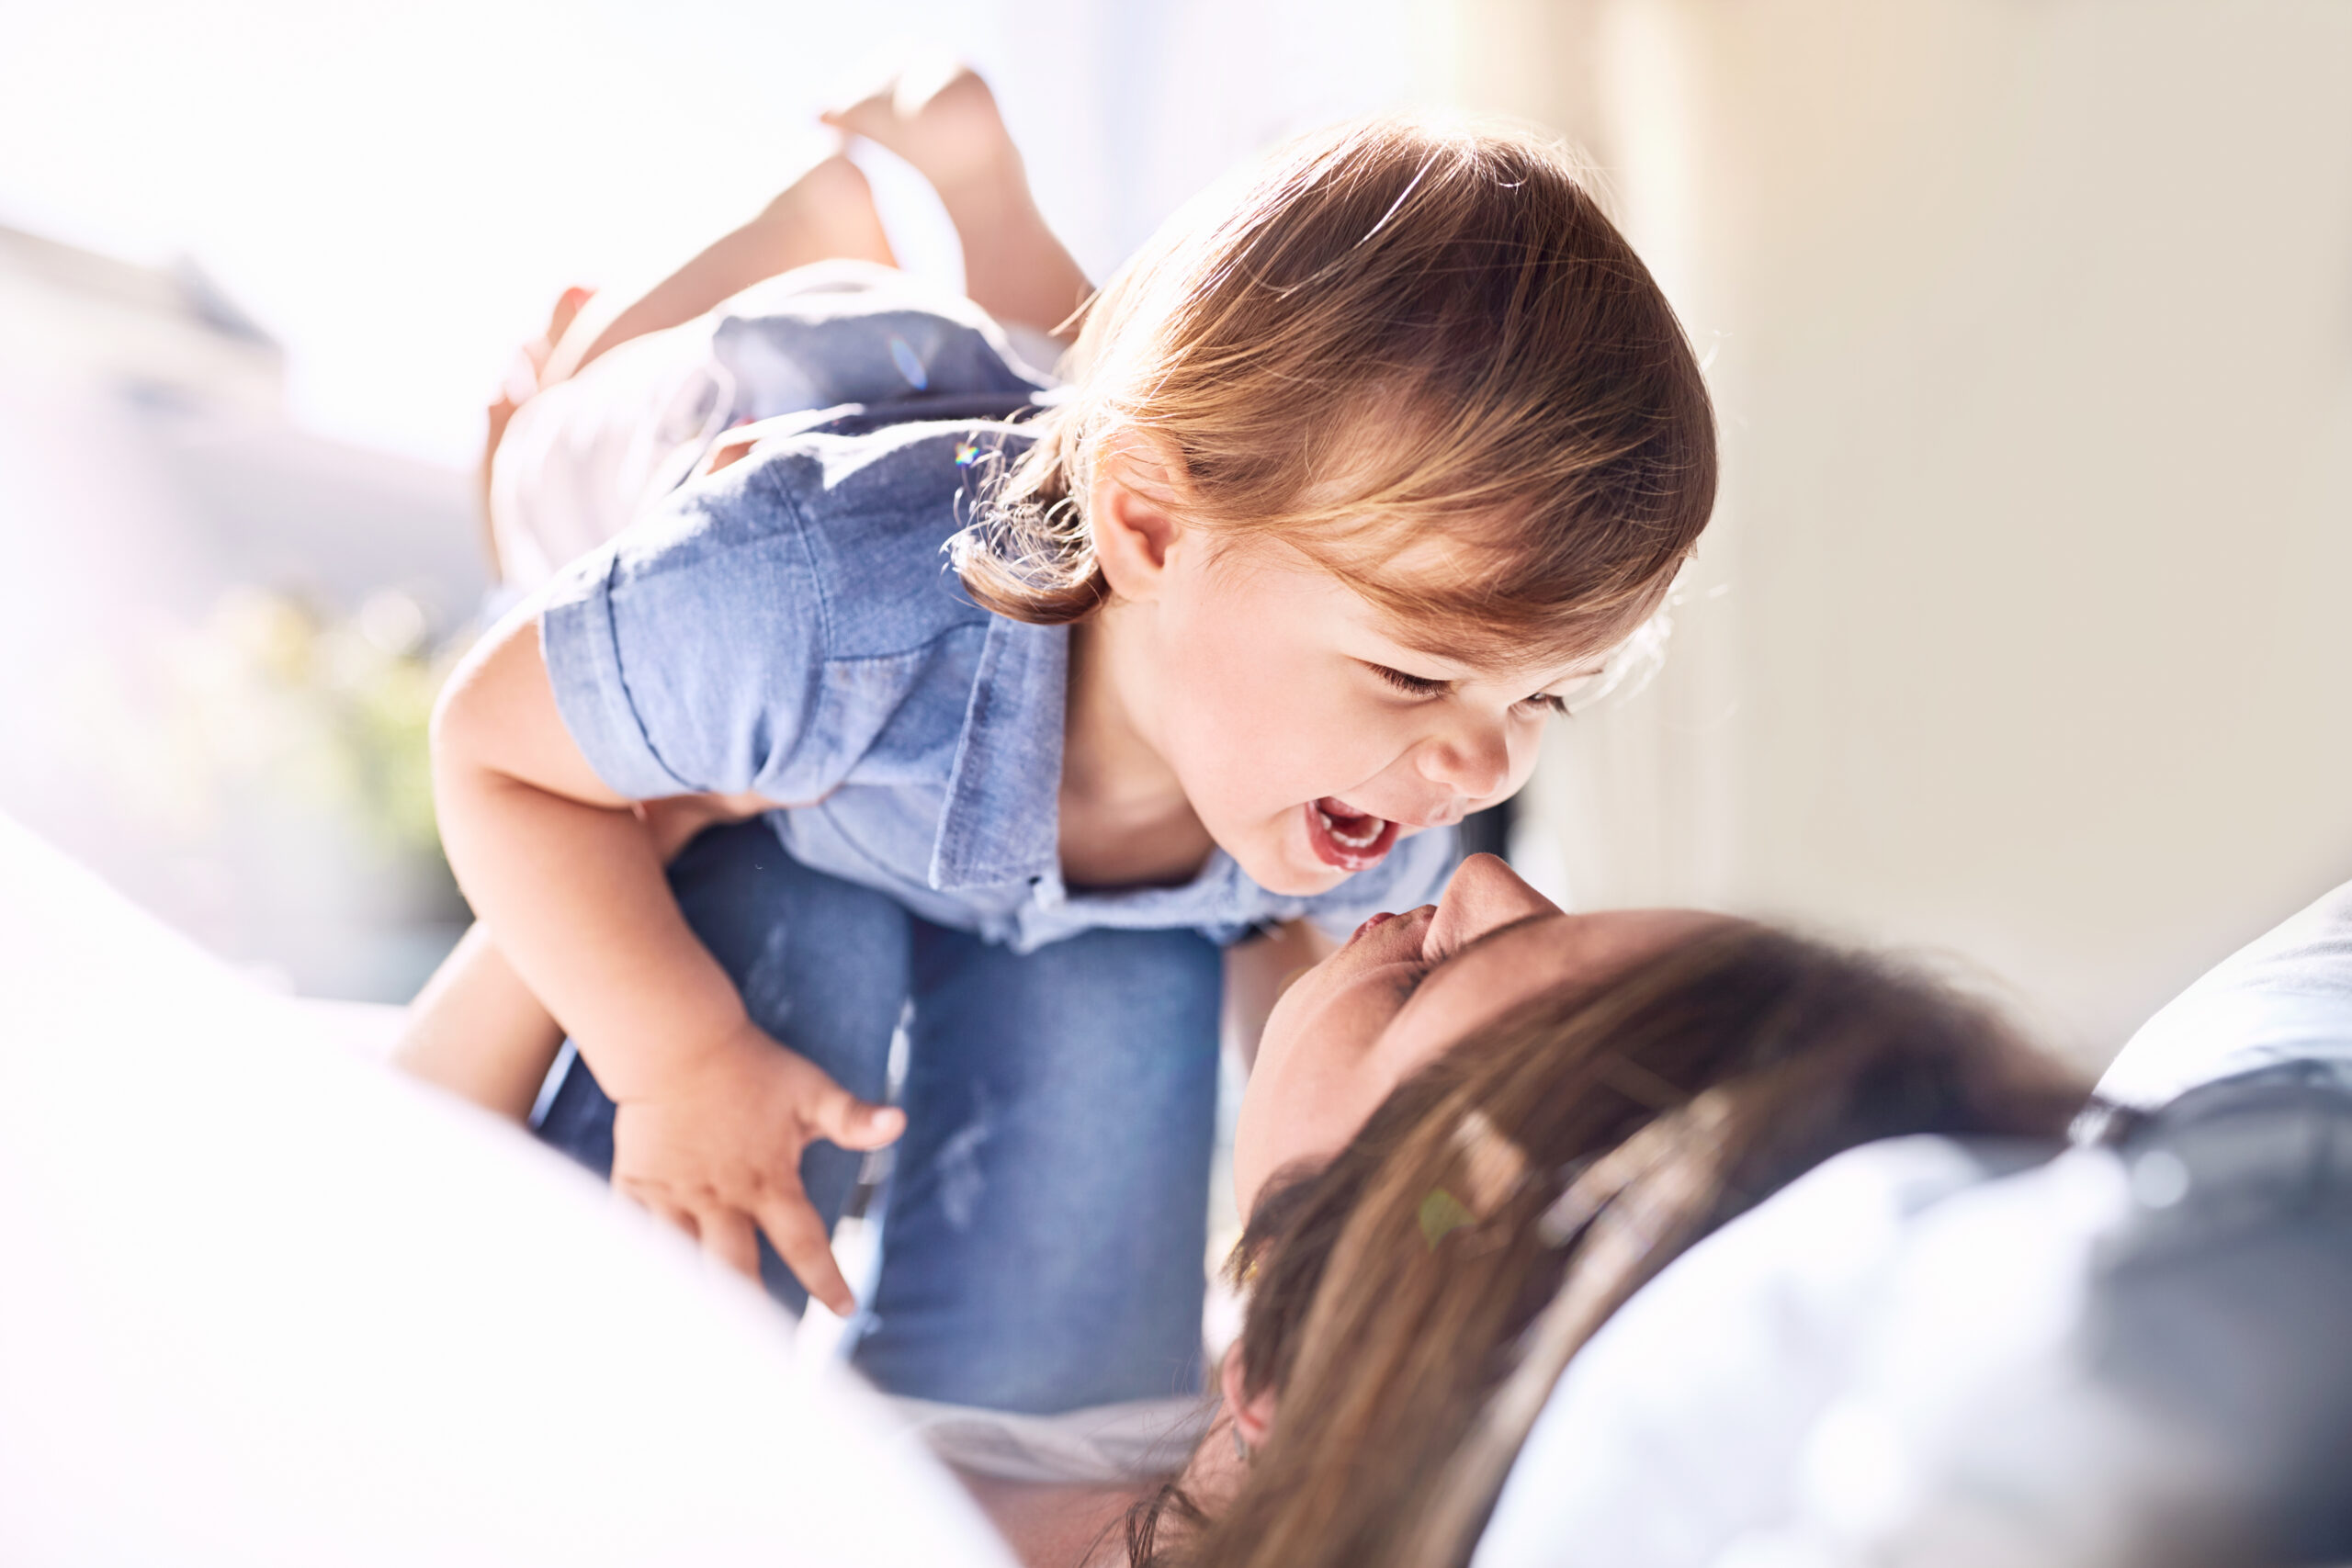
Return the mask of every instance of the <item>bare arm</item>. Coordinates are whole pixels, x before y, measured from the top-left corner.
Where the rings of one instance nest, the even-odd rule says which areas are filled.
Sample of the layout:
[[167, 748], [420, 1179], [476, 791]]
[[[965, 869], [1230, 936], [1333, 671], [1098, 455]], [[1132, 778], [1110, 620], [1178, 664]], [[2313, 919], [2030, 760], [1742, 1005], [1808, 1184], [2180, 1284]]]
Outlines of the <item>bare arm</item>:
[[719, 967], [693, 936], [667, 889], [660, 858], [646, 823], [598, 779], [564, 729], [539, 650], [537, 620], [525, 614], [497, 627], [458, 671], [435, 716], [434, 779], [444, 841], [461, 886], [520, 978], [572, 1032], [608, 1090], [619, 1098], [737, 1032], [745, 1021], [741, 1004]]
[[434, 716], [434, 776], [444, 843], [460, 884], [517, 978], [568, 1030], [616, 1106], [614, 1185], [698, 1236], [713, 1255], [746, 1272], [756, 1272], [755, 1223], [812, 1293], [840, 1313], [854, 1302], [831, 1255], [829, 1235], [797, 1182], [800, 1149], [820, 1137], [849, 1148], [876, 1148], [899, 1135], [901, 1114], [855, 1100], [814, 1066], [775, 1043], [751, 1021], [725, 973], [694, 936], [667, 886], [656, 830], [595, 775], [564, 728], [542, 658], [536, 618], [526, 610], [497, 627], [458, 670]]
[[392, 1061], [406, 1073], [447, 1089], [511, 1122], [526, 1120], [564, 1036], [560, 1027], [497, 951], [485, 926], [471, 927], [412, 1003]]
[[[398, 1067], [518, 1124], [526, 1119], [561, 1044], [565, 1032], [501, 954], [483, 925], [470, 928], [411, 1004], [392, 1060]], [[767, 807], [757, 796], [694, 795], [641, 803], [635, 809], [652, 833], [658, 855], [666, 863], [704, 829], [718, 822], [743, 819]]]

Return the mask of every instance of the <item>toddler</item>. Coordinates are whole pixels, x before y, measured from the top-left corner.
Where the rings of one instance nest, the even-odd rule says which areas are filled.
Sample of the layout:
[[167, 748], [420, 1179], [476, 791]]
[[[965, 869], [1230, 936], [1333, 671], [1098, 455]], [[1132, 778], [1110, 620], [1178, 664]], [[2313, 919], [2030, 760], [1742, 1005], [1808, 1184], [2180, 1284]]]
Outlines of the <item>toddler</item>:
[[[1518, 132], [1378, 118], [1306, 137], [1172, 222], [1091, 302], [1055, 389], [973, 304], [932, 299], [874, 265], [787, 272], [689, 321], [642, 310], [633, 336], [554, 391], [605, 381], [628, 395], [525, 403], [508, 442], [544, 412], [534, 451], [596, 453], [629, 526], [560, 570], [468, 658], [435, 715], [435, 778], [446, 848], [483, 926], [471, 958], [560, 1020], [576, 1047], [540, 1131], [792, 1303], [796, 1277], [838, 1311], [853, 1304], [827, 1241], [862, 1151], [899, 1138], [878, 1280], [857, 1335], [857, 1361], [889, 1392], [1041, 1413], [1194, 1390], [1223, 946], [1303, 922], [1338, 938], [1371, 914], [1430, 899], [1452, 864], [1451, 825], [1523, 783], [1540, 736], [1658, 605], [1710, 513], [1715, 475], [1712, 419], [1697, 366], [1662, 294], [1552, 144]], [[900, 1107], [876, 1106], [892, 1034], [910, 1045]], [[755, 811], [761, 818], [704, 833], [663, 863], [692, 827]]]

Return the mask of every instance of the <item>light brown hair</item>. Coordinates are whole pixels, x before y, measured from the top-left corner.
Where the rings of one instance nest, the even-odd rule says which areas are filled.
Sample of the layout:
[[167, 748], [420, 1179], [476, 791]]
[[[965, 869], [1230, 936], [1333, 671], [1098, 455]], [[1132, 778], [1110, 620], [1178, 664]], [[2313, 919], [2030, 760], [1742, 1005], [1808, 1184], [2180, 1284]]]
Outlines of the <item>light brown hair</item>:
[[[979, 604], [1012, 618], [1051, 625], [1082, 619], [1110, 592], [1091, 548], [1086, 499], [1108, 442], [1136, 437], [1165, 456], [1179, 516], [1230, 536], [1276, 533], [1343, 577], [1422, 645], [1454, 657], [1505, 664], [1589, 653], [1614, 643], [1657, 607], [1711, 513], [1717, 477], [1713, 422], [1699, 367], [1663, 292], [1588, 191], [1565, 149], [1527, 130], [1389, 118], [1343, 124], [1283, 147], [1234, 194], [1179, 214], [1085, 309], [1069, 400], [1034, 422], [1035, 444], [997, 475], [954, 553], [963, 582]], [[1398, 581], [1384, 563], [1434, 530], [1449, 544], [1459, 569]]]
[[1281, 1179], [1257, 1208], [1235, 1259], [1250, 1290], [1239, 1355], [1248, 1395], [1275, 1393], [1272, 1428], [1232, 1504], [1211, 1519], [1172, 1487], [1130, 1518], [1133, 1561], [1188, 1568], [1451, 1565], [1465, 1561], [1521, 1441], [1567, 1360], [1633, 1292], [1697, 1239], [1837, 1152], [1876, 1138], [1921, 1132], [2060, 1138], [2086, 1096], [2082, 1081], [2019, 1040], [1989, 1010], [1883, 960], [1849, 954], [1763, 927], [1726, 922], [1596, 988], [1566, 987], [1518, 1008], [1396, 1089], [1351, 1144], [1321, 1170]]

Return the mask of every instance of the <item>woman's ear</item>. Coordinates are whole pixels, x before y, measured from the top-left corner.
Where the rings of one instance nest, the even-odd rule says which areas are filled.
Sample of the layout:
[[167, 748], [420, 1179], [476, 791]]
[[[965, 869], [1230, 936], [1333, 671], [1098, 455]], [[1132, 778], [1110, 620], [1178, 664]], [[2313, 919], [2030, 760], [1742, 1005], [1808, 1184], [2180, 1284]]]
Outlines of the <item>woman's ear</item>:
[[1180, 491], [1172, 456], [1141, 434], [1113, 436], [1096, 464], [1088, 513], [1095, 555], [1114, 596], [1133, 603], [1154, 599], [1184, 529], [1172, 509]]
[[1253, 1398], [1247, 1393], [1243, 1371], [1241, 1342], [1237, 1339], [1227, 1351], [1220, 1366], [1220, 1389], [1226, 1408], [1231, 1414], [1235, 1428], [1244, 1445], [1252, 1452], [1262, 1446], [1270, 1435], [1274, 1413], [1274, 1394], [1272, 1389], [1263, 1390]]

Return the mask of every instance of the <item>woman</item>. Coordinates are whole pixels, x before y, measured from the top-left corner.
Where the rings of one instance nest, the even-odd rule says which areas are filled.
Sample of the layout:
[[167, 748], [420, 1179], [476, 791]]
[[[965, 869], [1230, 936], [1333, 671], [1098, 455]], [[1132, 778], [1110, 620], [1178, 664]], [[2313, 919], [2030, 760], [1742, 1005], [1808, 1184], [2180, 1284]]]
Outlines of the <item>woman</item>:
[[1838, 1151], [1877, 1138], [1924, 1132], [2055, 1138], [2085, 1103], [2085, 1084], [2029, 1047], [1986, 1010], [1875, 957], [1842, 953], [1764, 926], [1688, 910], [1561, 912], [1491, 855], [1465, 860], [1437, 905], [1375, 919], [1283, 991], [1268, 1021], [1236, 1129], [1236, 1196], [1250, 1223], [1231, 1268], [1250, 1299], [1245, 1329], [1220, 1369], [1222, 1404], [1180, 1477], [1165, 1485], [1046, 1485], [963, 1476], [1008, 1541], [1029, 1564], [1455, 1562], [1463, 1559], [1527, 1428], [1568, 1359], [1638, 1287], [1702, 1235]]
[[2085, 1102], [2086, 1086], [1976, 1004], [1877, 957], [1847, 953], [1760, 925], [1680, 910], [1564, 914], [1490, 856], [1465, 861], [1439, 906], [1375, 920], [1287, 990], [1273, 1012], [1240, 1115], [1235, 1177], [1249, 1226], [1230, 1267], [1249, 1295], [1246, 1327], [1221, 1368], [1223, 1407], [1182, 1473], [1107, 1529], [1116, 1494], [980, 1486], [981, 1500], [1029, 1562], [1166, 1564], [1447, 1563], [1464, 1562], [1522, 1438], [1567, 1359], [1638, 1287], [1705, 1234], [1843, 1148], [1906, 1133], [2057, 1137]]

